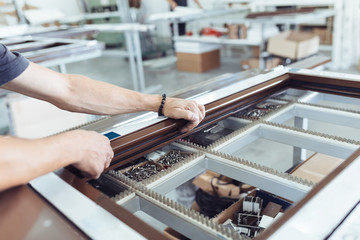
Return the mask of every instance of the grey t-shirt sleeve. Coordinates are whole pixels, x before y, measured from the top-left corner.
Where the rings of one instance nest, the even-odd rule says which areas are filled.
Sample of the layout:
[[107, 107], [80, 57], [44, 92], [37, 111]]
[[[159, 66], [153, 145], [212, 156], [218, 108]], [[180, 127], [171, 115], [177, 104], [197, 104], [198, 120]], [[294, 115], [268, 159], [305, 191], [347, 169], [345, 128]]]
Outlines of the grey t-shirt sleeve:
[[11, 52], [7, 49], [5, 45], [1, 44], [0, 45], [0, 86], [12, 80], [17, 77], [22, 73], [26, 70], [25, 69], [29, 66], [29, 60], [28, 60], [20, 54], [16, 52]]

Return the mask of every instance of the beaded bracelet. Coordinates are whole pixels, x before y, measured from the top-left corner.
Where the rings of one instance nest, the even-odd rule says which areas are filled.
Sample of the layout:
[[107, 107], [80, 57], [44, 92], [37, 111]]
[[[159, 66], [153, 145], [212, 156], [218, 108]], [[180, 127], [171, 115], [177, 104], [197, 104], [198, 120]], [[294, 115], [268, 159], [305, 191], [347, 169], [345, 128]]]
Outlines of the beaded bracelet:
[[158, 116], [164, 116], [163, 112], [163, 108], [166, 100], [166, 94], [162, 94], [162, 99], [161, 103], [159, 107], [158, 114]]

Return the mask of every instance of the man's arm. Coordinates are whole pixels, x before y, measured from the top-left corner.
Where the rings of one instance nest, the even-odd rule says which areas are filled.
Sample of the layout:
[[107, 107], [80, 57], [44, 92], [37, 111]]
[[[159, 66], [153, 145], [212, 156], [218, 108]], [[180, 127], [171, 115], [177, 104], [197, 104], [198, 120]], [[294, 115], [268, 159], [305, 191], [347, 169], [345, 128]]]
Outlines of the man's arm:
[[173, 10], [178, 6], [176, 2], [173, 0], [168, 0], [169, 4], [170, 4], [170, 8]]
[[[108, 139], [99, 133], [81, 130], [76, 130], [46, 138], [34, 140], [28, 140], [10, 137], [0, 137], [0, 190], [25, 183], [34, 178], [57, 169], [71, 164], [82, 172], [85, 177], [98, 178], [103, 170], [108, 167], [113, 157], [113, 152]], [[25, 95], [47, 101], [64, 110], [94, 114], [117, 114], [141, 111], [158, 111], [162, 97], [157, 95], [144, 94], [122, 88], [106, 83], [93, 80], [84, 76], [58, 73], [30, 62], [26, 70], [16, 78], [3, 85], [3, 88], [21, 93]], [[189, 120], [188, 124], [183, 127], [182, 131], [188, 131], [195, 127], [205, 116], [204, 106], [191, 101], [173, 98], [167, 98], [163, 110], [164, 115], [172, 118]]]
[[41, 139], [31, 140], [10, 137], [0, 136], [0, 191], [10, 187], [26, 183], [34, 178], [68, 165], [72, 164], [82, 172], [85, 177], [98, 178], [103, 170], [108, 167], [113, 156], [113, 152], [107, 138], [95, 132], [81, 130], [77, 130]]
[[[169, 3], [172, 10], [174, 9], [178, 6], [176, 2], [173, 0], [168, 0]], [[199, 1], [200, 0], [194, 0], [194, 2], [200, 7], [198, 8], [202, 8], [202, 6]]]
[[[158, 111], [162, 97], [159, 95], [153, 95], [140, 93], [103, 82], [97, 81], [81, 75], [65, 74], [61, 74], [33, 63], [30, 63], [29, 67], [17, 78], [2, 86], [3, 88], [21, 93], [25, 95], [47, 101], [62, 109], [74, 112], [79, 112], [93, 114], [101, 114], [112, 115], [142, 111]], [[194, 101], [171, 98], [167, 98], [163, 110], [164, 115], [176, 119], [184, 119], [190, 121], [181, 131], [188, 131], [195, 127], [204, 118], [205, 112], [203, 105], [198, 104]]]
[[202, 8], [202, 6], [199, 1], [200, 0], [194, 0], [194, 2], [200, 7], [198, 8]]

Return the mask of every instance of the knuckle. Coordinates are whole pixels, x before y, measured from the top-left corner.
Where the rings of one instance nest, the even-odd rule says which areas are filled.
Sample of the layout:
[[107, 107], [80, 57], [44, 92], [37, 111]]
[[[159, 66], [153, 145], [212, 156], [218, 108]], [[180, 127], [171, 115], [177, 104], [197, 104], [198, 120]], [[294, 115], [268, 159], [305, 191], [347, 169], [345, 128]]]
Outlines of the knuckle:
[[191, 117], [191, 122], [194, 122], [198, 121], [198, 115], [194, 112], [192, 112]]
[[193, 113], [188, 111], [187, 111], [185, 116], [186, 120], [192, 121], [193, 119]]

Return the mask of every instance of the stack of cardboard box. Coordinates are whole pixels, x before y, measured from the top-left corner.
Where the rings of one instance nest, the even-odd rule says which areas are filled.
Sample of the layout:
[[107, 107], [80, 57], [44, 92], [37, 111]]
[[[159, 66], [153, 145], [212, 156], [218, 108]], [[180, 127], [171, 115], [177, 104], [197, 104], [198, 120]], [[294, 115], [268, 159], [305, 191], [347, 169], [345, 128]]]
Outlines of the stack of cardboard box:
[[246, 39], [247, 37], [247, 27], [243, 24], [232, 24], [228, 25], [228, 38], [231, 39]]
[[175, 47], [177, 59], [177, 70], [181, 71], [196, 72], [200, 73], [208, 71], [220, 67], [220, 46], [216, 44], [199, 43], [191, 42], [181, 42], [177, 41], [175, 44]]
[[323, 28], [317, 27], [313, 29], [313, 33], [319, 36], [320, 40], [320, 44], [332, 45], [332, 32], [327, 28]]
[[238, 39], [239, 37], [239, 25], [237, 24], [230, 24], [228, 27], [228, 38], [231, 39]]

